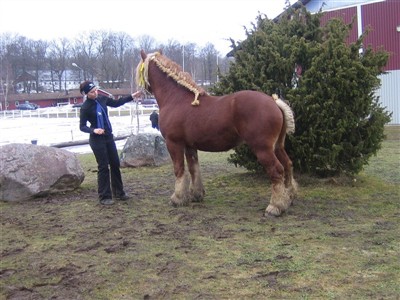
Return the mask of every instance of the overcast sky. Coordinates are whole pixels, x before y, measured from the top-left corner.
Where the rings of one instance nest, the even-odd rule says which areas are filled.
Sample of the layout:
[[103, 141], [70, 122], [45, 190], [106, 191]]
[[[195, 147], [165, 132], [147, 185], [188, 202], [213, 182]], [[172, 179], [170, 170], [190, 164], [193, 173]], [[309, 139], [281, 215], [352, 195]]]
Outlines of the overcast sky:
[[245, 39], [244, 26], [251, 27], [259, 12], [267, 15], [270, 20], [282, 12], [285, 5], [285, 0], [96, 0], [0, 0], [0, 33], [17, 33], [31, 39], [41, 39], [48, 40], [62, 38], [75, 39], [79, 34], [95, 30], [120, 31], [125, 32], [134, 38], [147, 34], [160, 43], [165, 43], [169, 40], [175, 40], [181, 43], [193, 42], [201, 46], [205, 46], [207, 42], [212, 43], [221, 54], [225, 54], [231, 50], [229, 38], [239, 41]]

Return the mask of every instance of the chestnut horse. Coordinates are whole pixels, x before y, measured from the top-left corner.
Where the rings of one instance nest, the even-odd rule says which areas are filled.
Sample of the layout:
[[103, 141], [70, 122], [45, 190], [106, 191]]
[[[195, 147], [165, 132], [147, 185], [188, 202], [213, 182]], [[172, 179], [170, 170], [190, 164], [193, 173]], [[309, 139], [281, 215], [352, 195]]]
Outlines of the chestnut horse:
[[[290, 206], [297, 190], [297, 185], [293, 177], [292, 164], [284, 148], [286, 134], [294, 131], [294, 120], [292, 111], [288, 105], [283, 101], [260, 92], [247, 90], [221, 96], [212, 96], [196, 85], [190, 75], [182, 70], [180, 66], [163, 55], [159, 52], [148, 54], [141, 50], [141, 61], [136, 68], [136, 82], [138, 87], [145, 89], [154, 95], [159, 106], [159, 123], [160, 131], [166, 142], [167, 148], [172, 160], [176, 179], [174, 192], [170, 199], [173, 205], [186, 205], [191, 201], [202, 201], [205, 194], [200, 171], [197, 151], [218, 152], [227, 151], [245, 142], [250, 147], [269, 176], [272, 183], [272, 193], [269, 205], [266, 209], [267, 214], [278, 216]], [[190, 185], [185, 174], [185, 157], [190, 175]]]

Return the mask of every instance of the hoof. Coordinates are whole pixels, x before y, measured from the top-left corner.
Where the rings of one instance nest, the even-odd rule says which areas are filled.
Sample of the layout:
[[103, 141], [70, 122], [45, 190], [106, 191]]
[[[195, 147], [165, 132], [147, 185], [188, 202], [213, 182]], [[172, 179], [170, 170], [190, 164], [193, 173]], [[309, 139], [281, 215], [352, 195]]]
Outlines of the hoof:
[[173, 207], [185, 206], [189, 204], [189, 199], [187, 198], [180, 198], [176, 197], [175, 193], [171, 196], [170, 205], [175, 206]]
[[289, 192], [290, 198], [289, 196], [288, 207], [292, 206], [294, 202], [298, 197], [297, 190], [290, 190]]
[[202, 202], [204, 198], [205, 192], [204, 194], [204, 190], [203, 192], [197, 193], [192, 192], [191, 194], [191, 198], [192, 202]]
[[273, 216], [280, 216], [282, 212], [278, 207], [272, 205], [268, 205], [268, 207], [266, 209], [266, 214]]
[[192, 202], [197, 203], [203, 202], [203, 198], [201, 197], [202, 198], [198, 197], [194, 197], [196, 198], [192, 198]]
[[184, 203], [182, 202], [178, 203], [174, 202], [172, 200], [168, 203], [172, 206], [175, 207], [179, 207], [188, 206], [188, 203]]

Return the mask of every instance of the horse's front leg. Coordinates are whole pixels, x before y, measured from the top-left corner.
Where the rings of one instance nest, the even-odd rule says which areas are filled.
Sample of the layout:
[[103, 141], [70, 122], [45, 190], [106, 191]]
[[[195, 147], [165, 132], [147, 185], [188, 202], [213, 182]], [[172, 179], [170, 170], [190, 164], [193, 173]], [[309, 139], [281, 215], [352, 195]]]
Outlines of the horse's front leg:
[[174, 172], [176, 178], [175, 183], [175, 189], [173, 194], [171, 197], [171, 204], [175, 206], [180, 206], [189, 204], [190, 198], [188, 186], [188, 181], [185, 175], [184, 162], [184, 147], [176, 143], [172, 143], [167, 140], [166, 142], [169, 153], [173, 162]]
[[195, 202], [199, 202], [203, 200], [205, 193], [204, 187], [202, 181], [199, 163], [198, 158], [198, 154], [197, 150], [192, 148], [186, 147], [185, 150], [185, 155], [188, 166], [188, 170], [189, 170], [191, 176], [190, 189], [191, 200]]

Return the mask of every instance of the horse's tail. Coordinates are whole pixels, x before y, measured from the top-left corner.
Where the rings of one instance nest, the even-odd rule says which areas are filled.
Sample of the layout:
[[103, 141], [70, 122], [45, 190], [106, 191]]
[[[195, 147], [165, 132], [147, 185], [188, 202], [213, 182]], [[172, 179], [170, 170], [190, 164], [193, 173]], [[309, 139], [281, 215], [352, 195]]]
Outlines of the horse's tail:
[[295, 129], [294, 114], [292, 110], [288, 104], [282, 100], [275, 94], [272, 95], [272, 96], [278, 106], [281, 110], [284, 116], [286, 127], [286, 133], [290, 134], [293, 133], [294, 133]]

